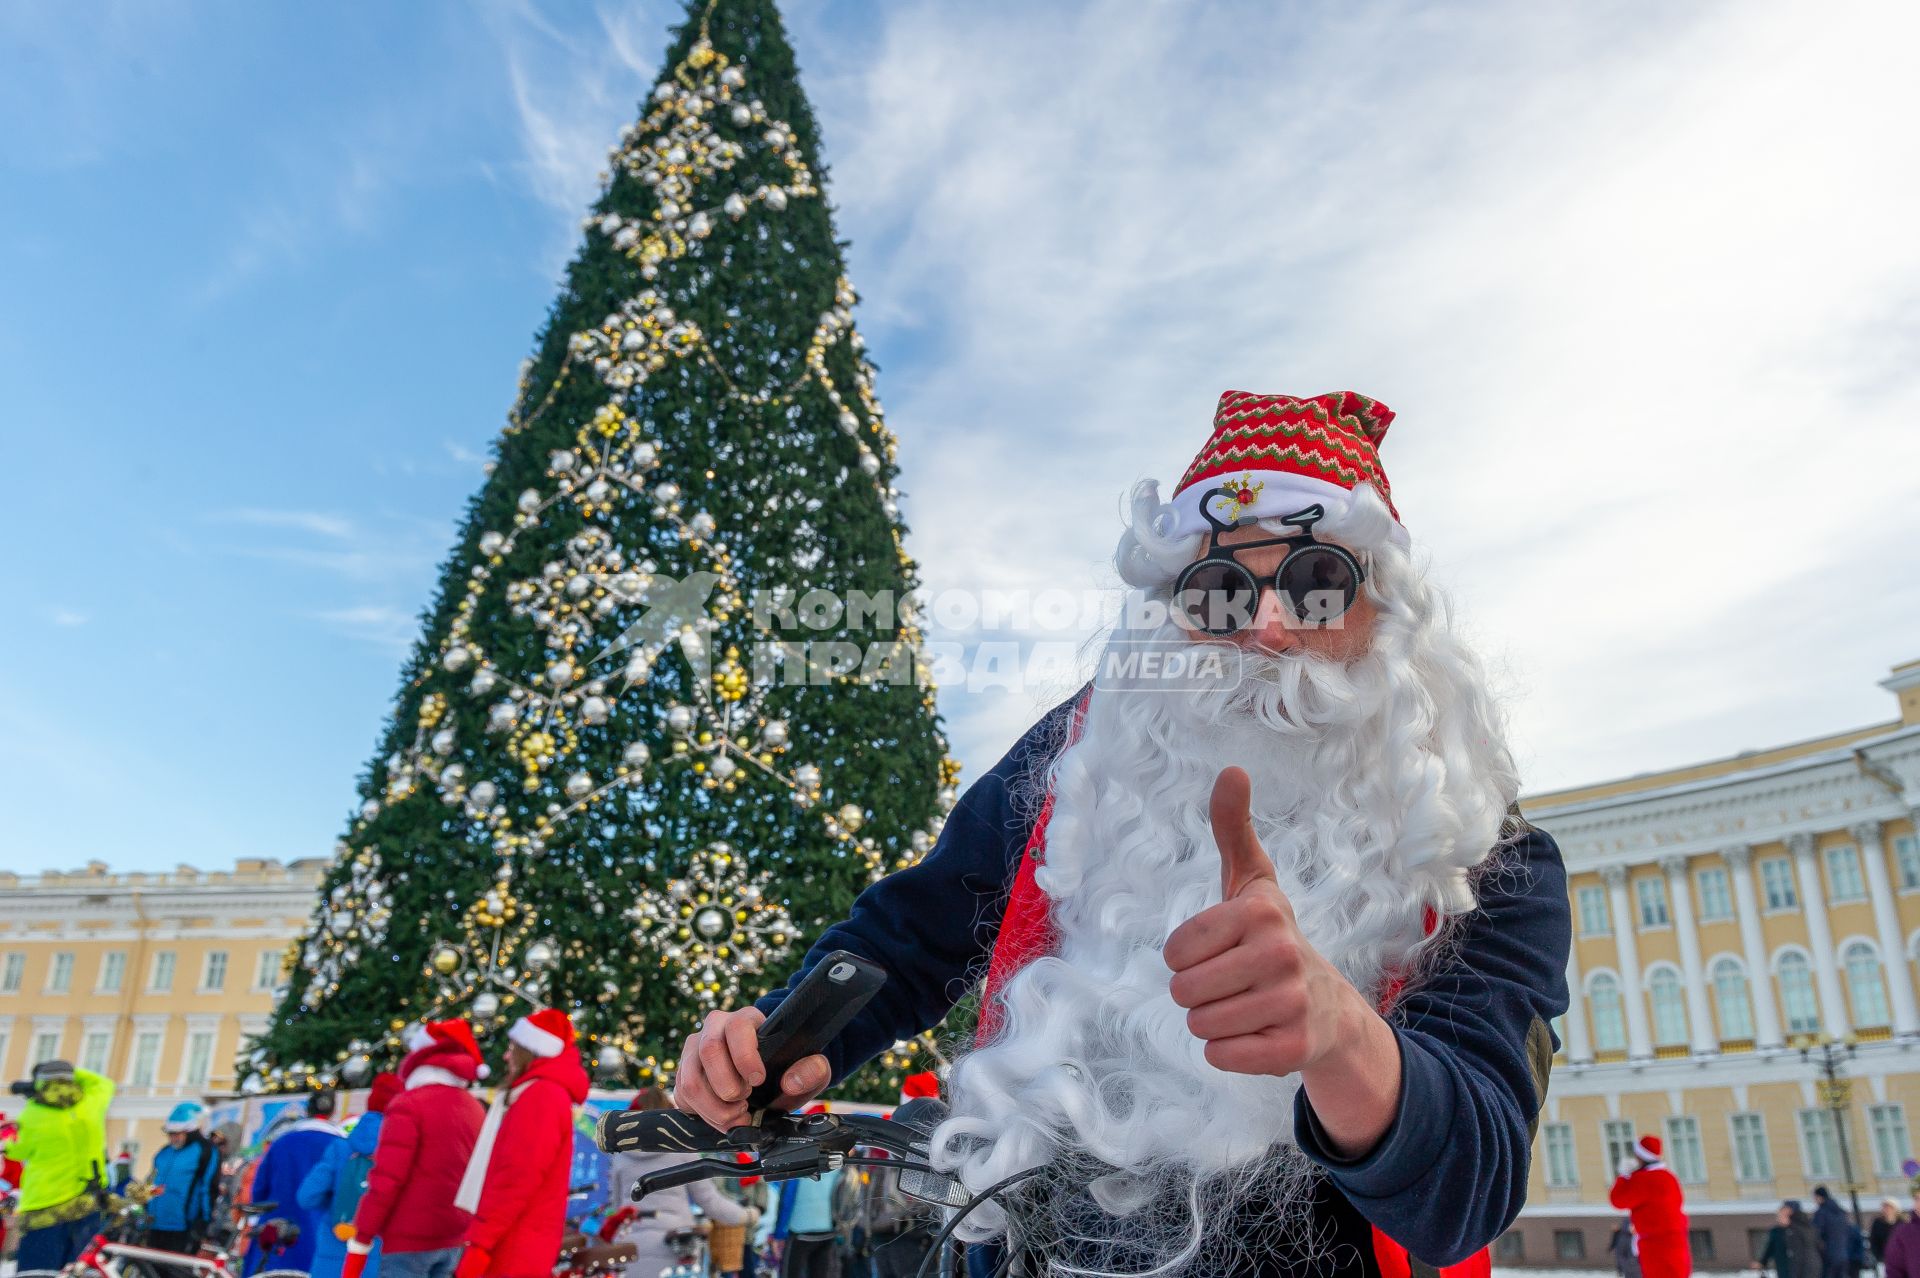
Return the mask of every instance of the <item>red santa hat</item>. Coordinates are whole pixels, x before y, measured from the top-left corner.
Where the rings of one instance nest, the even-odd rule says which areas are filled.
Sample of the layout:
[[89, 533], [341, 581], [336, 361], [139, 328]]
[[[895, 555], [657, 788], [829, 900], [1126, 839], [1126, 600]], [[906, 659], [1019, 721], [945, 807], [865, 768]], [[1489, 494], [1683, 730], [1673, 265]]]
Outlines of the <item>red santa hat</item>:
[[400, 1068], [399, 1075], [404, 1081], [417, 1067], [431, 1065], [447, 1071], [468, 1082], [487, 1077], [490, 1071], [485, 1064], [470, 1024], [463, 1018], [424, 1023], [412, 1031], [406, 1041], [410, 1051]]
[[924, 1097], [939, 1098], [940, 1084], [937, 1074], [932, 1071], [925, 1071], [908, 1075], [902, 1080], [901, 1103]]
[[1662, 1141], [1656, 1136], [1644, 1135], [1639, 1137], [1634, 1149], [1634, 1153], [1637, 1158], [1647, 1162], [1657, 1162], [1661, 1160], [1662, 1154]]
[[1211, 436], [1173, 491], [1171, 535], [1182, 536], [1206, 532], [1210, 526], [1201, 505], [1221, 522], [1285, 517], [1317, 504], [1334, 516], [1348, 508], [1355, 488], [1366, 483], [1376, 489], [1395, 519], [1395, 538], [1405, 543], [1378, 450], [1395, 414], [1383, 404], [1354, 392], [1335, 392], [1305, 398], [1227, 390], [1218, 402]]
[[508, 1036], [510, 1041], [538, 1057], [547, 1058], [557, 1057], [576, 1042], [576, 1034], [567, 1014], [555, 1008], [542, 1008], [520, 1019], [510, 1028]]

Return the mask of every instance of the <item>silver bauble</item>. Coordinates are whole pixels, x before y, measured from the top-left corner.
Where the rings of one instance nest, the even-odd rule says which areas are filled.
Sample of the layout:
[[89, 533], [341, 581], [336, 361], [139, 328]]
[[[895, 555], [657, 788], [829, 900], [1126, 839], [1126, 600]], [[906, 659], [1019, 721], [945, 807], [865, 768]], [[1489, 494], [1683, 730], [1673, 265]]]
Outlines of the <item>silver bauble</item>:
[[565, 784], [565, 792], [569, 798], [580, 799], [591, 793], [594, 788], [593, 779], [588, 773], [581, 771], [570, 775]]
[[435, 753], [444, 755], [450, 752], [455, 746], [455, 735], [451, 728], [443, 728], [434, 733], [430, 742], [431, 747]]
[[477, 1021], [491, 1020], [499, 1011], [500, 1001], [498, 996], [491, 991], [483, 990], [472, 999], [472, 1016]]
[[458, 671], [467, 665], [471, 658], [470, 650], [462, 645], [454, 645], [446, 650], [442, 657], [442, 666], [450, 672]]
[[586, 698], [581, 707], [581, 718], [586, 724], [597, 725], [605, 722], [609, 715], [610, 708], [608, 702], [603, 697], [591, 696]]
[[482, 809], [490, 808], [494, 804], [498, 793], [497, 786], [491, 781], [484, 780], [475, 784], [469, 792], [469, 797], [475, 806]]
[[630, 767], [636, 769], [645, 767], [650, 759], [650, 749], [645, 742], [636, 741], [627, 745], [623, 752], [623, 761]]
[[667, 718], [669, 728], [678, 735], [685, 735], [691, 731], [695, 722], [695, 712], [685, 705], [677, 705], [670, 708]]
[[774, 719], [766, 722], [761, 731], [762, 740], [768, 747], [779, 748], [785, 746], [789, 739], [789, 728], [784, 720]]

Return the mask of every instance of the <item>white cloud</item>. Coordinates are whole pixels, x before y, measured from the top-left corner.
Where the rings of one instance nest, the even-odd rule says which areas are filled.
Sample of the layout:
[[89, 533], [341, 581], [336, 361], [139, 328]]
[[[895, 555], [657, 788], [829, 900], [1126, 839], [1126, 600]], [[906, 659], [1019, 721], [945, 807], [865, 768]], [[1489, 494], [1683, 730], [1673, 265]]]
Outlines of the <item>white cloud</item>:
[[347, 539], [355, 534], [355, 526], [352, 520], [342, 515], [291, 509], [240, 508], [212, 513], [210, 519], [254, 526], [290, 529], [332, 539]]
[[373, 643], [402, 654], [410, 649], [420, 630], [417, 617], [403, 609], [377, 604], [361, 604], [331, 609], [316, 610], [305, 615], [350, 638]]
[[[1535, 788], [1623, 773], [1891, 715], [1874, 678], [1911, 651], [1920, 598], [1886, 549], [1920, 542], [1920, 508], [1911, 501], [1920, 377], [1909, 356], [1920, 312], [1920, 171], [1900, 162], [1920, 100], [1904, 54], [1920, 34], [1920, 10], [1884, 2], [1840, 10], [1801, 3], [1421, 6], [969, 5], [910, 0], [878, 8], [873, 28], [834, 30], [804, 6], [790, 17], [830, 154], [833, 197], [902, 450], [913, 550], [933, 588], [1104, 583], [1121, 491], [1142, 475], [1175, 476], [1201, 441], [1218, 390], [1366, 390], [1402, 412], [1385, 454], [1403, 512], [1516, 698], [1516, 733]], [[557, 42], [574, 74], [515, 62], [530, 164], [572, 234], [626, 100], [653, 75], [656, 34], [616, 52]], [[1021, 699], [944, 697], [954, 736], [975, 775], [1033, 712]]]

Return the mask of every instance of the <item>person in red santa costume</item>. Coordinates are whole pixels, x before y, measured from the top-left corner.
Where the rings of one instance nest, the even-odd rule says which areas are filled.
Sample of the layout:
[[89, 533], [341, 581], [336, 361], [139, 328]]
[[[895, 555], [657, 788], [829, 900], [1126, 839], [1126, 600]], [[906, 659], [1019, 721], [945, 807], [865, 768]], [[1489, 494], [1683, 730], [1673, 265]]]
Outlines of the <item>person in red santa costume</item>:
[[1688, 1218], [1684, 1210], [1684, 1195], [1679, 1181], [1663, 1162], [1660, 1138], [1641, 1135], [1630, 1155], [1623, 1157], [1617, 1168], [1618, 1176], [1610, 1190], [1609, 1201], [1614, 1208], [1628, 1210], [1643, 1278], [1688, 1278], [1692, 1274]]
[[446, 1019], [414, 1028], [407, 1041], [410, 1049], [397, 1071], [403, 1090], [387, 1104], [365, 1191], [354, 1216], [341, 1278], [360, 1278], [374, 1243], [381, 1243], [381, 1278], [451, 1278], [472, 1217], [454, 1201], [483, 1123], [484, 1110], [469, 1088], [489, 1072], [468, 1021]]
[[590, 1082], [577, 1049], [575, 1030], [565, 1013], [548, 1007], [518, 1020], [510, 1030], [504, 1077], [468, 1162], [455, 1203], [474, 1212], [456, 1278], [547, 1278], [556, 1263], [565, 1232], [565, 1209], [571, 1182], [574, 1108], [586, 1100]]
[[[1220, 397], [1209, 439], [1166, 502], [1152, 482], [1135, 488], [1115, 560], [1131, 591], [1090, 686], [1048, 715], [958, 801], [926, 859], [870, 888], [811, 948], [806, 967], [838, 947], [882, 963], [891, 978], [825, 1055], [799, 1062], [780, 1081], [786, 1103], [802, 1102], [896, 1041], [938, 1023], [984, 968], [983, 1034], [951, 1072], [951, 1117], [935, 1134], [933, 1158], [976, 1194], [1015, 1174], [1046, 1171], [967, 1217], [961, 1232], [983, 1245], [1012, 1231], [1079, 1274], [1333, 1275], [1403, 1278], [1415, 1264], [1487, 1273], [1486, 1248], [1524, 1203], [1533, 1124], [1542, 1105], [1571, 936], [1564, 868], [1554, 842], [1517, 814], [1518, 779], [1488, 682], [1401, 524], [1379, 451], [1393, 413], [1352, 391], [1303, 397], [1230, 391]], [[746, 1096], [764, 1077], [754, 1031], [792, 984], [749, 1008], [713, 1014], [684, 1046], [676, 1102], [721, 1130], [743, 1121]]]

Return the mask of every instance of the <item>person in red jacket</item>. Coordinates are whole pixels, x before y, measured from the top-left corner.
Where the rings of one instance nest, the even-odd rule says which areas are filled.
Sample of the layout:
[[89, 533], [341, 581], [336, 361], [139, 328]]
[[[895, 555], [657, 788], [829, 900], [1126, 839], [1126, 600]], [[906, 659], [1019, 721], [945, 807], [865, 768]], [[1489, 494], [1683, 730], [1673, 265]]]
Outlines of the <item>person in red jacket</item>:
[[565, 1210], [571, 1182], [574, 1107], [585, 1101], [590, 1083], [576, 1047], [576, 1034], [565, 1013], [549, 1007], [518, 1020], [509, 1032], [505, 1083], [496, 1095], [455, 1200], [475, 1213], [456, 1275], [460, 1278], [549, 1278], [565, 1233]]
[[387, 1105], [365, 1192], [356, 1211], [342, 1278], [358, 1278], [375, 1241], [382, 1243], [381, 1278], [451, 1278], [472, 1217], [455, 1204], [456, 1193], [484, 1121], [483, 1107], [467, 1088], [487, 1071], [470, 1026], [463, 1019], [432, 1022], [415, 1031], [398, 1072], [405, 1089]]
[[1613, 1207], [1629, 1211], [1643, 1278], [1689, 1278], [1692, 1271], [1688, 1225], [1680, 1183], [1661, 1160], [1661, 1141], [1655, 1136], [1641, 1136], [1630, 1156], [1622, 1159], [1608, 1199]]

